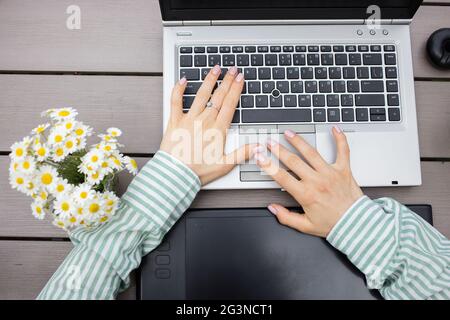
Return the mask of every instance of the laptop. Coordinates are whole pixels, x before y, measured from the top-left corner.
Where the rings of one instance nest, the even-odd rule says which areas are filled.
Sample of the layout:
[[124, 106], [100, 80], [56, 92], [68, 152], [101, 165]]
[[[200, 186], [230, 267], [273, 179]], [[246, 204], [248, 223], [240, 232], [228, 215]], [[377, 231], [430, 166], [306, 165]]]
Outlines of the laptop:
[[[410, 23], [422, 0], [379, 1], [287, 0], [274, 1], [214, 0], [203, 1], [175, 0], [160, 0], [163, 23], [164, 89], [163, 110], [164, 128], [169, 120], [171, 89], [178, 79], [186, 77], [188, 82], [183, 101], [184, 112], [188, 111], [204, 77], [215, 64], [222, 66], [222, 77], [231, 66], [236, 66], [244, 74], [246, 82], [227, 139], [226, 152], [230, 152], [245, 143], [265, 143], [267, 136], [289, 147], [282, 133], [289, 128], [304, 137], [330, 163], [335, 161], [335, 146], [330, 129], [336, 124], [346, 133], [351, 150], [351, 167], [358, 184], [362, 186], [412, 186], [421, 184], [421, 177], [410, 34]], [[204, 189], [259, 189], [280, 187], [269, 176], [261, 172], [254, 162], [250, 161], [237, 167], [228, 175], [205, 186]]]
[[[303, 234], [278, 224], [275, 218], [265, 209], [210, 209], [206, 210], [189, 210], [170, 232], [159, 247], [143, 259], [139, 272], [138, 293], [141, 299], [307, 299], [377, 299], [381, 298], [377, 290], [368, 290], [366, 284], [364, 275], [342, 254], [336, 250], [324, 239]], [[407, 206], [432, 225], [432, 208], [428, 205]]]

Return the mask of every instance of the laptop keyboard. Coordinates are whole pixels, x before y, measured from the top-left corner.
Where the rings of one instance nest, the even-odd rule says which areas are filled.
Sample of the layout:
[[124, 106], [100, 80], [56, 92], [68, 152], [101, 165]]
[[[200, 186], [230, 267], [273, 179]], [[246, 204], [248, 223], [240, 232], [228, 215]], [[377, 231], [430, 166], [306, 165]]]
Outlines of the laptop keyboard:
[[179, 47], [179, 78], [185, 76], [188, 82], [183, 101], [183, 108], [185, 112], [189, 109], [203, 80], [214, 65], [219, 64], [222, 68], [221, 81], [229, 67], [236, 66], [244, 74], [246, 82], [233, 120], [233, 124], [292, 123], [342, 123], [400, 122], [401, 117], [396, 46], [391, 44], [353, 45], [355, 44], [327, 45], [227, 45], [183, 46]]

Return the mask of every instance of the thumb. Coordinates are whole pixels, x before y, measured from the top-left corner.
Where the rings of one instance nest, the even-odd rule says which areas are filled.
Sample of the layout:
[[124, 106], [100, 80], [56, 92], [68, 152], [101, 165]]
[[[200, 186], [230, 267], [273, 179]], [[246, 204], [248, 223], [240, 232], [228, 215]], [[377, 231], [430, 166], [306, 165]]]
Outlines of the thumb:
[[277, 220], [283, 225], [287, 226], [298, 231], [309, 234], [312, 234], [313, 230], [313, 226], [312, 224], [305, 214], [301, 214], [294, 212], [290, 211], [286, 208], [280, 205], [276, 204], [272, 204], [268, 206], [269, 211], [276, 216]]

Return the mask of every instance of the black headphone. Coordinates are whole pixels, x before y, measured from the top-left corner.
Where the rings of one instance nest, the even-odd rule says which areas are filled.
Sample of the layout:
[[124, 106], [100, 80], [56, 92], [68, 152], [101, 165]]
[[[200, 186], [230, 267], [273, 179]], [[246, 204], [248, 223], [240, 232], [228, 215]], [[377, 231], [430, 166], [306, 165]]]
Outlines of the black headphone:
[[427, 44], [427, 48], [428, 54], [431, 59], [433, 63], [442, 68], [450, 69], [450, 28], [443, 28], [434, 32], [429, 38]]

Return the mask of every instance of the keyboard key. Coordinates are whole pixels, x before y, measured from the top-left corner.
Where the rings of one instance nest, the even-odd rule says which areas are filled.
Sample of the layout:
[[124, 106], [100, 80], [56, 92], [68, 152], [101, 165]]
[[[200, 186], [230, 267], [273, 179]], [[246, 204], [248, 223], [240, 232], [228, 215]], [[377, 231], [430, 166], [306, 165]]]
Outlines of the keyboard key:
[[311, 52], [318, 52], [319, 50], [319, 46], [313, 45], [309, 46], [308, 47], [308, 51]]
[[326, 110], [324, 109], [314, 109], [313, 112], [313, 116], [314, 122], [325, 122], [326, 120]]
[[258, 81], [248, 81], [248, 93], [257, 94], [257, 93], [261, 93], [261, 83]]
[[341, 67], [330, 67], [329, 70], [329, 78], [332, 79], [341, 79], [342, 77], [342, 71]]
[[322, 65], [333, 65], [333, 54], [322, 54], [321, 57], [321, 61]]
[[396, 65], [396, 57], [395, 53], [388, 53], [384, 54], [385, 65]]
[[371, 45], [370, 48], [371, 51], [374, 52], [380, 52], [381, 50], [381, 46], [379, 45]]
[[340, 45], [334, 45], [333, 47], [333, 51], [336, 52], [344, 52], [344, 46]]
[[395, 51], [395, 46], [393, 45], [384, 45], [384, 51], [388, 52], [392, 52]]
[[297, 45], [299, 46], [295, 46], [295, 51], [298, 52], [306, 52], [306, 46], [302, 45]]
[[311, 95], [299, 95], [298, 98], [299, 106], [302, 107], [311, 107]]
[[270, 46], [270, 51], [273, 52], [281, 52], [281, 46]]
[[303, 85], [302, 81], [291, 81], [291, 92], [294, 93], [303, 93]]
[[367, 45], [359, 45], [358, 47], [358, 51], [361, 52], [368, 52], [369, 50], [369, 46]]
[[387, 83], [386, 84], [387, 92], [398, 92], [398, 82], [395, 80], [389, 80], [385, 82]]
[[251, 65], [254, 66], [262, 66], [263, 64], [263, 55], [261, 54], [252, 54], [251, 57]]
[[275, 67], [276, 68], [272, 68], [272, 75], [273, 79], [285, 79], [285, 68]]
[[275, 54], [266, 54], [265, 57], [265, 65], [270, 66], [276, 66], [278, 64], [277, 59], [277, 55]]
[[397, 78], [397, 68], [395, 67], [386, 67], [385, 70], [385, 77], [388, 78]]
[[319, 54], [308, 54], [307, 57], [308, 65], [319, 65], [320, 63], [319, 58]]
[[194, 53], [205, 53], [205, 47], [194, 47]]
[[289, 81], [277, 81], [276, 86], [277, 89], [282, 93], [289, 93]]
[[254, 46], [245, 46], [245, 52], [248, 53], [252, 53], [256, 52], [256, 47]]
[[400, 121], [400, 109], [398, 108], [388, 108], [388, 117], [389, 121]]
[[244, 68], [244, 78], [247, 80], [256, 80], [257, 78], [257, 73], [256, 68]]
[[224, 77], [228, 70], [228, 68], [221, 68], [221, 72], [218, 78], [218, 80], [223, 80]]
[[275, 88], [275, 82], [273, 81], [263, 81], [262, 84], [262, 92], [265, 93], [271, 93]]
[[198, 69], [180, 69], [180, 79], [184, 77], [186, 77], [187, 80], [200, 80], [200, 70]]
[[353, 53], [355, 54], [349, 54], [349, 64], [352, 65], [361, 65], [361, 54], [357, 53]]
[[208, 48], [207, 46], [207, 53], [218, 53], [218, 47], [209, 46]]
[[335, 107], [339, 106], [340, 98], [339, 100], [339, 95], [331, 94], [333, 95], [327, 95], [327, 106], [330, 107]]
[[346, 52], [356, 52], [356, 46], [352, 45], [347, 45], [346, 47], [345, 45]]
[[316, 93], [317, 91], [317, 81], [306, 81], [305, 84], [305, 92], [308, 93]]
[[292, 52], [294, 51], [294, 47], [292, 46], [283, 46], [283, 52]]
[[353, 122], [354, 120], [354, 110], [351, 108], [343, 108], [342, 110], [341, 108], [341, 113], [343, 123], [344, 122]]
[[283, 66], [290, 65], [291, 65], [291, 55], [289, 54], [280, 54], [279, 57], [279, 64]]
[[344, 54], [340, 53], [339, 54], [335, 54], [335, 64], [338, 65], [346, 65], [348, 64], [347, 55], [348, 54]]
[[243, 54], [239, 54], [236, 56], [237, 66], [248, 66], [249, 64], [249, 55]]
[[341, 95], [341, 106], [347, 106], [345, 107], [353, 106], [354, 104], [353, 99], [353, 95], [349, 94], [343, 94], [345, 95]]
[[377, 54], [367, 53], [365, 54], [363, 54], [363, 61], [364, 65], [381, 65], [382, 63], [382, 58], [381, 54]]
[[236, 110], [234, 114], [231, 122], [234, 123], [240, 123], [240, 111], [238, 110]]
[[340, 112], [338, 108], [330, 108], [332, 109], [327, 109], [328, 121], [329, 122], [340, 122]]
[[208, 74], [210, 72], [211, 68], [204, 68], [202, 69], [201, 70], [201, 79], [204, 80]]
[[356, 108], [355, 112], [356, 114], [356, 120], [361, 122], [364, 121], [368, 121], [369, 119], [368, 109], [366, 108]]
[[242, 108], [253, 108], [254, 106], [254, 97], [251, 95], [242, 95], [241, 98], [241, 104], [240, 104]]
[[268, 106], [268, 96], [266, 95], [257, 95], [255, 98], [255, 106], [258, 108], [267, 108]]
[[243, 46], [233, 46], [232, 48], [232, 52], [235, 53], [243, 53], [244, 51]]
[[387, 96], [388, 106], [399, 106], [399, 95], [397, 94], [388, 94]]
[[385, 104], [385, 98], [383, 94], [359, 94], [355, 95], [355, 102], [356, 106], [384, 106]]
[[[331, 81], [319, 81], [319, 92], [322, 93], [331, 93]], [[344, 92], [345, 90], [345, 83], [344, 85]]]
[[208, 58], [208, 64], [211, 68], [212, 67], [216, 65], [221, 65], [221, 56], [219, 55], [209, 55]]
[[293, 57], [293, 64], [296, 65], [306, 65], [306, 55], [304, 54], [294, 54]]
[[304, 79], [313, 79], [314, 75], [314, 72], [313, 68], [309, 67], [303, 67], [299, 70], [301, 70], [301, 78]]
[[269, 68], [258, 68], [258, 79], [262, 80], [265, 79], [271, 79], [271, 69]]
[[195, 96], [183, 96], [183, 108], [185, 109], [189, 109], [191, 106], [195, 98]]
[[360, 90], [359, 81], [350, 80], [352, 81], [347, 81], [347, 92], [352, 93], [356, 93], [360, 92]]
[[327, 45], [324, 45], [320, 47], [320, 50], [323, 52], [331, 52], [331, 46]]
[[313, 95], [313, 106], [316, 107], [324, 107], [325, 105], [325, 95]]
[[194, 58], [194, 66], [199, 67], [203, 67], [207, 66], [207, 56], [205, 55], [195, 55]]
[[273, 95], [273, 93], [270, 97], [270, 107], [282, 107], [282, 97], [280, 95], [276, 96]]
[[220, 53], [229, 53], [231, 52], [231, 48], [228, 46], [221, 46], [219, 49]]
[[356, 75], [355, 68], [353, 67], [344, 67], [343, 70], [343, 78], [346, 79], [355, 79]]
[[360, 79], [368, 79], [369, 77], [369, 68], [367, 67], [357, 67], [357, 78]]
[[186, 86], [185, 92], [183, 93], [188, 94], [196, 94], [202, 83], [203, 82], [188, 82]]
[[192, 56], [190, 55], [180, 55], [180, 67], [192, 67]]
[[371, 67], [370, 69], [371, 73], [371, 77], [374, 79], [384, 78], [383, 77], [383, 68], [381, 67]]
[[284, 109], [274, 110], [264, 109], [258, 110], [242, 110], [242, 123], [266, 123], [289, 122], [311, 122], [312, 120], [311, 109], [290, 109], [282, 110]]
[[346, 82], [344, 81], [333, 81], [333, 91], [336, 93], [345, 93], [346, 89]]
[[327, 68], [325, 67], [316, 67], [315, 70], [315, 78], [318, 79], [326, 79], [327, 77]]
[[192, 47], [180, 47], [180, 53], [183, 54], [188, 54], [192, 53]]
[[290, 79], [299, 79], [299, 68], [297, 67], [288, 67], [286, 70], [287, 74], [287, 78]]
[[258, 46], [258, 52], [262, 52], [265, 53], [269, 52], [269, 47], [267, 46]]
[[384, 84], [382, 80], [374, 80], [372, 81], [368, 80], [364, 80], [366, 81], [361, 81], [361, 91], [364, 92], [383, 92], [384, 90]]
[[386, 121], [386, 115], [384, 114], [370, 114], [370, 120], [373, 121]]
[[222, 56], [223, 62], [223, 66], [234, 66], [235, 64], [235, 55], [231, 54], [226, 54]]
[[284, 106], [287, 107], [297, 107], [297, 99], [296, 95], [285, 95], [284, 98]]

